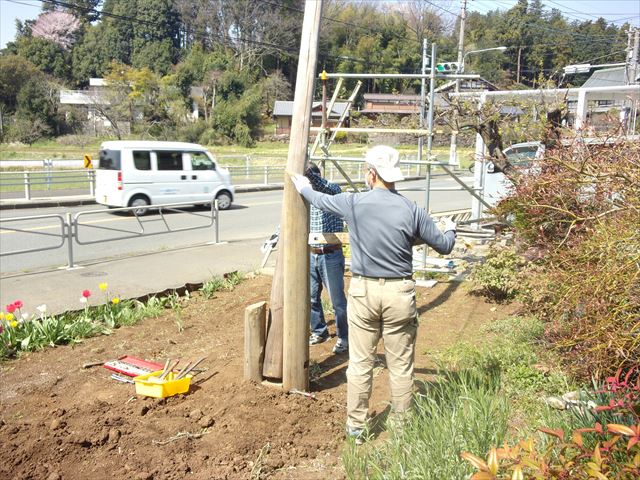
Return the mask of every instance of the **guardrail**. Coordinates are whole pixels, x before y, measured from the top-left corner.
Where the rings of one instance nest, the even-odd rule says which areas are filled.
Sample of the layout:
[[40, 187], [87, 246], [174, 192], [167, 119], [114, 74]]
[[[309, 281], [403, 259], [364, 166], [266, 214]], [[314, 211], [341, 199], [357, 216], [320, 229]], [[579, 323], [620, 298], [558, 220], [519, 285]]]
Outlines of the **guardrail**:
[[[164, 228], [156, 231], [146, 231], [140, 207], [130, 207], [81, 211], [76, 213], [56, 214], [28, 216], [3, 219], [0, 223], [0, 231], [56, 238], [60, 241], [51, 246], [23, 249], [5, 252], [0, 249], [0, 257], [13, 255], [33, 253], [62, 248], [66, 242], [68, 250], [68, 263], [66, 269], [75, 268], [73, 243], [80, 245], [89, 245], [151, 236], [214, 227], [214, 244], [219, 244], [219, 214], [218, 201], [214, 201], [164, 204], [147, 207], [148, 210], [156, 210]], [[135, 215], [137, 230], [109, 227], [89, 221], [83, 223], [81, 219], [106, 213], [118, 213], [121, 212], [130, 213]], [[186, 213], [195, 217], [207, 218], [207, 224], [177, 228], [171, 228], [165, 216], [166, 212]], [[36, 229], [40, 227], [29, 229], [23, 224], [43, 219], [55, 219], [60, 221], [60, 229], [58, 233], [44, 232]], [[86, 237], [87, 231], [114, 232], [118, 235], [97, 239], [89, 239], [81, 238], [81, 230]], [[179, 207], [190, 207], [194, 205], [205, 205], [210, 206], [209, 214], [187, 211]], [[157, 217], [147, 219], [158, 226]], [[21, 222], [17, 227], [11, 227], [6, 224]]]
[[[49, 167], [44, 170], [26, 170], [22, 172], [8, 171], [0, 171], [0, 192], [4, 194], [24, 190], [24, 199], [29, 200], [33, 198], [34, 194], [59, 189], [87, 188], [90, 196], [95, 194], [95, 169], [70, 170]], [[279, 157], [252, 157], [247, 155], [243, 157], [233, 157], [245, 160], [245, 165], [234, 165], [222, 167], [229, 170], [234, 184], [241, 185], [251, 184], [260, 185], [282, 184], [284, 180], [285, 165], [252, 165], [251, 162], [258, 159], [262, 162], [282, 162], [287, 160]], [[363, 175], [362, 162], [347, 160], [343, 160], [340, 167], [348, 174], [353, 181], [363, 182]], [[414, 160], [408, 157], [399, 162], [405, 176], [422, 176], [422, 165], [416, 164]], [[331, 161], [327, 161], [325, 167], [325, 177], [332, 182], [343, 178], [341, 174]]]
[[47, 169], [46, 170], [15, 172], [0, 172], [0, 191], [15, 191], [24, 188], [24, 198], [28, 200], [32, 198], [34, 191], [49, 191], [60, 187], [77, 188], [80, 186], [83, 188], [88, 188], [90, 195], [94, 195], [95, 189], [95, 170], [91, 169], [75, 170], [57, 170]]

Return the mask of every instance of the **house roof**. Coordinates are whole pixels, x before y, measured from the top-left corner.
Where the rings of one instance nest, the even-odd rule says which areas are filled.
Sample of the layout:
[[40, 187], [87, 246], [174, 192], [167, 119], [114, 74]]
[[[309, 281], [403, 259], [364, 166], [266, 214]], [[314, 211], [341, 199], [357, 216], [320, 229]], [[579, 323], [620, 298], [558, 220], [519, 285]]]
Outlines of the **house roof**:
[[595, 70], [587, 81], [581, 87], [601, 87], [622, 86], [626, 85], [626, 70], [624, 66], [618, 67], [596, 70]]
[[[273, 116], [293, 116], [293, 101], [275, 101], [273, 112]], [[331, 118], [339, 118], [348, 107], [348, 102], [335, 102], [332, 111], [327, 115]], [[322, 116], [322, 102], [317, 101], [312, 104], [312, 116]]]
[[420, 101], [421, 96], [414, 94], [407, 95], [407, 94], [402, 95], [398, 94], [388, 94], [372, 93], [368, 93], [363, 95], [363, 99], [373, 101], [377, 100], [380, 101], [387, 100], [398, 101], [411, 102]]
[[[497, 86], [486, 80], [482, 78], [476, 79], [462, 79], [460, 83], [460, 90], [463, 91], [487, 90], [494, 91], [498, 90]], [[455, 86], [455, 80], [452, 80], [436, 88], [434, 92], [445, 92], [453, 90]]]

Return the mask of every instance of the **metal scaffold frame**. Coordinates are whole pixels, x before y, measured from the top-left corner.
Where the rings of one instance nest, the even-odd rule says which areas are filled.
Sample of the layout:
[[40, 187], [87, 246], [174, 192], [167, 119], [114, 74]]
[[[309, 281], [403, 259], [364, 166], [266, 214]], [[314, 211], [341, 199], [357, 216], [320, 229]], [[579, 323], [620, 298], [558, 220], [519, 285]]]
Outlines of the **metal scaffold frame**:
[[[454, 179], [461, 187], [446, 190], [463, 190], [468, 192], [477, 202], [489, 206], [483, 199], [477, 187], [468, 187], [450, 167], [455, 166], [437, 162], [432, 153], [435, 94], [435, 82], [437, 78], [452, 80], [461, 79], [477, 79], [481, 77], [476, 74], [441, 74], [436, 72], [436, 44], [431, 45], [431, 65], [430, 72], [426, 72], [426, 54], [427, 44], [426, 39], [423, 43], [423, 59], [422, 72], [417, 74], [361, 73], [328, 73], [323, 71], [319, 77], [322, 83], [322, 123], [320, 127], [311, 127], [309, 131], [318, 133], [310, 152], [309, 159], [320, 163], [324, 175], [326, 162], [331, 162], [354, 190], [358, 191], [357, 186], [340, 165], [340, 161], [359, 162], [366, 162], [361, 158], [335, 156], [331, 154], [330, 147], [338, 132], [353, 133], [388, 133], [411, 134], [418, 136], [418, 161], [405, 162], [426, 167], [424, 206], [425, 210], [430, 211], [430, 199], [432, 167], [438, 166]], [[344, 127], [343, 123], [361, 87], [361, 79], [422, 79], [419, 128], [374, 128]], [[327, 112], [331, 112], [343, 83], [343, 79], [359, 79], [349, 98], [346, 106], [335, 126], [330, 127], [327, 120]], [[327, 79], [338, 79], [330, 102], [327, 106]], [[427, 137], [426, 160], [423, 160], [424, 137]], [[426, 102], [426, 80], [429, 80], [429, 96]], [[465, 223], [478, 223], [480, 218], [465, 220]], [[423, 268], [426, 261], [426, 249], [423, 250]], [[315, 154], [319, 146], [322, 154]], [[428, 102], [428, 109], [425, 116], [425, 106]]]

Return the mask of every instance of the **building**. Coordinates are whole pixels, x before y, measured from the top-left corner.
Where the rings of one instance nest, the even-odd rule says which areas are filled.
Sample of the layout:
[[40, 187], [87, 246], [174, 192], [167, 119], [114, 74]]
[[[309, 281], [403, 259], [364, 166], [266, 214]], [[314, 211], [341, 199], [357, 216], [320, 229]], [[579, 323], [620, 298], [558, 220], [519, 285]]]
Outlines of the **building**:
[[[86, 110], [86, 131], [96, 134], [111, 133], [116, 129], [122, 134], [129, 134], [131, 130], [130, 122], [122, 118], [112, 118], [109, 109], [111, 105], [119, 101], [109, 88], [107, 81], [101, 78], [90, 78], [88, 90], [60, 90], [60, 103], [64, 105], [71, 105]], [[199, 117], [199, 105], [203, 97], [203, 91], [201, 87], [191, 87], [190, 93], [192, 108], [189, 118], [195, 122]], [[142, 105], [134, 105], [132, 113], [133, 120], [143, 120]]]
[[[275, 101], [272, 116], [276, 121], [275, 134], [290, 134], [291, 130], [294, 101]], [[335, 102], [331, 111], [327, 115], [328, 126], [335, 126], [343, 114], [348, 108], [348, 102]], [[312, 106], [312, 126], [322, 126], [322, 102], [314, 102]], [[348, 127], [350, 122], [350, 118], [347, 111], [346, 117], [342, 125]]]

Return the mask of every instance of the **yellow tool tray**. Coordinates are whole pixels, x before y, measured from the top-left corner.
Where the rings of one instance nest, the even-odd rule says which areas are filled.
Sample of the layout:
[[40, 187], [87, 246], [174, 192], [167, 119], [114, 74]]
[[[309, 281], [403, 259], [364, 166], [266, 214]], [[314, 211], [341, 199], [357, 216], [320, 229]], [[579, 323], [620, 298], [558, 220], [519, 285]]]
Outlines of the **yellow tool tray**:
[[134, 377], [134, 381], [137, 394], [158, 398], [164, 398], [179, 394], [188, 392], [190, 387], [190, 383], [192, 376], [187, 374], [186, 376], [180, 379], [175, 379], [178, 373], [169, 372], [165, 378], [160, 380], [163, 370], [153, 372]]

